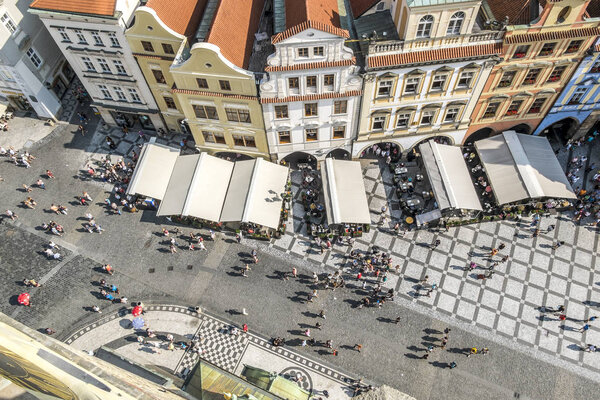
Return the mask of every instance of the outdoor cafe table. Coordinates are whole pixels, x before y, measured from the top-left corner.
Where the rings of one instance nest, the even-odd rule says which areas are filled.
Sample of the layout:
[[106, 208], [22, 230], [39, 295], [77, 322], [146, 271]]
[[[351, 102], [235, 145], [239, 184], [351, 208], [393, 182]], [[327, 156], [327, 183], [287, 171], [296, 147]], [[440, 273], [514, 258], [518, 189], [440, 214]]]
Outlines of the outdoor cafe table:
[[397, 175], [404, 174], [408, 173], [408, 169], [405, 167], [397, 167], [394, 171], [395, 174]]
[[407, 200], [406, 204], [410, 207], [414, 207], [419, 205], [422, 202], [419, 199], [415, 198]]

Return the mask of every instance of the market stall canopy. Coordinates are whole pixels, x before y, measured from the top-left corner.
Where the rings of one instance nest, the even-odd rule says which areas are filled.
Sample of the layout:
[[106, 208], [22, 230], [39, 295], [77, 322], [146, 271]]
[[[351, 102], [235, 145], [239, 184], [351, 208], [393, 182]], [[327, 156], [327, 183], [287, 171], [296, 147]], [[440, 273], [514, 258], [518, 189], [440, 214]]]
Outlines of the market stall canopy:
[[170, 177], [176, 162], [179, 155], [179, 149], [155, 143], [146, 143], [143, 147], [138, 159], [138, 161], [127, 190], [127, 195], [137, 195], [150, 197], [155, 199], [162, 200], [165, 194]]
[[192, 155], [180, 156], [177, 160], [170, 178], [165, 195], [157, 214], [159, 216], [179, 215], [199, 218], [215, 222], [219, 222], [226, 194], [233, 169], [234, 163], [210, 155], [206, 153]]
[[363, 180], [362, 170], [360, 162], [352, 161], [337, 160], [332, 158], [327, 158], [321, 165], [321, 172], [328, 224], [370, 224], [371, 220], [367, 198]]
[[514, 131], [508, 131], [500, 135], [475, 142], [475, 146], [489, 179], [498, 203], [505, 204], [523, 200], [547, 197], [554, 198], [567, 198], [572, 199], [576, 197], [547, 139], [543, 137], [519, 134]]
[[460, 148], [455, 146], [439, 144], [431, 140], [420, 145], [419, 148], [434, 194], [440, 210], [451, 209], [483, 210], [474, 187]]
[[289, 172], [287, 167], [266, 161], [260, 157], [256, 159], [236, 162], [233, 171], [225, 199], [221, 218], [221, 222], [237, 222], [252, 223], [275, 229], [279, 227], [283, 197], [280, 196], [285, 192]]

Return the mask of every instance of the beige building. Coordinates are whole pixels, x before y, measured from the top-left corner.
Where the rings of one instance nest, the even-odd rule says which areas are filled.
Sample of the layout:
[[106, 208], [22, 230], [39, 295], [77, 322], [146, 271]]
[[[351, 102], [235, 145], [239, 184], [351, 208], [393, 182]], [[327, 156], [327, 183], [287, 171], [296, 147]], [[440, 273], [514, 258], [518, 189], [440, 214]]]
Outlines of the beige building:
[[264, 10], [271, 7], [270, 1], [253, 0], [242, 3], [232, 0], [223, 0], [219, 2], [200, 0], [182, 0], [175, 3], [167, 0], [150, 0], [145, 6], [137, 9], [135, 23], [127, 32], [127, 38], [161, 111], [162, 116], [169, 130], [185, 130], [193, 135], [197, 148], [212, 154], [228, 154], [236, 158], [240, 155], [269, 157], [261, 106], [258, 98], [257, 81], [261, 78], [265, 60], [272, 48], [268, 39], [272, 30]]

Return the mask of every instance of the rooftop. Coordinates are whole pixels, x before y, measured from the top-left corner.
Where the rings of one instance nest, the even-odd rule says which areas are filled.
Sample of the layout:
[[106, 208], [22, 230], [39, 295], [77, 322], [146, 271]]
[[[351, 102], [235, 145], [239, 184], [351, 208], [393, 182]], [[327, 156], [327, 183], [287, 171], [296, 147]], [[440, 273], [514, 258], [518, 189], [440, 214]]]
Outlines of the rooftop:
[[161, 20], [171, 29], [178, 33], [189, 37], [194, 34], [201, 20], [206, 4], [208, 0], [149, 0], [146, 4], [146, 6], [153, 9]]
[[371, 37], [372, 34], [377, 38], [394, 41], [400, 39], [397, 32], [396, 27], [390, 12], [387, 9], [386, 12], [381, 12], [365, 15], [355, 20], [355, 28], [361, 53], [366, 56], [367, 55], [370, 42], [362, 39]]
[[[508, 16], [510, 25], [516, 25], [529, 24], [531, 21], [530, 4], [530, 0], [485, 0], [484, 2], [491, 11], [495, 20], [502, 21]], [[539, 6], [542, 7], [545, 5], [545, 0], [539, 0]]]
[[379, 0], [350, 0], [350, 3], [352, 11], [353, 17], [356, 18], [360, 17], [360, 16], [371, 8], [379, 2]]
[[340, 16], [338, 6], [338, 0], [285, 0], [286, 29], [288, 29], [307, 21], [311, 21], [333, 26], [341, 29]]
[[106, 16], [113, 16], [115, 11], [116, 0], [35, 0], [31, 3], [30, 8], [41, 10], [62, 12], [78, 14], [82, 14]]
[[432, 6], [450, 4], [460, 3], [474, 1], [472, 0], [407, 0], [407, 5], [410, 7], [415, 7]]

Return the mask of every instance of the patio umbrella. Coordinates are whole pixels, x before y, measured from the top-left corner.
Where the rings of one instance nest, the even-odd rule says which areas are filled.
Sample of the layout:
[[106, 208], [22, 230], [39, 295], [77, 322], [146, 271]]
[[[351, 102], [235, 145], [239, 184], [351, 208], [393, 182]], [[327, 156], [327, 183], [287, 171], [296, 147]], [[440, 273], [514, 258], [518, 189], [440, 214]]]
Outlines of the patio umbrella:
[[134, 329], [139, 329], [143, 328], [144, 324], [145, 324], [144, 319], [140, 317], [137, 317], [132, 320], [132, 325]]
[[135, 306], [132, 310], [132, 315], [135, 317], [137, 317], [142, 314], [142, 310], [143, 311], [141, 306]]
[[21, 293], [18, 297], [18, 303], [21, 305], [29, 306], [30, 304], [30, 295], [27, 293]]

